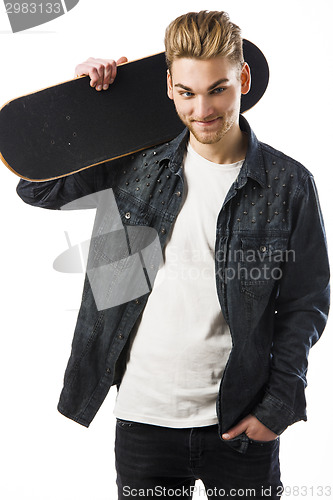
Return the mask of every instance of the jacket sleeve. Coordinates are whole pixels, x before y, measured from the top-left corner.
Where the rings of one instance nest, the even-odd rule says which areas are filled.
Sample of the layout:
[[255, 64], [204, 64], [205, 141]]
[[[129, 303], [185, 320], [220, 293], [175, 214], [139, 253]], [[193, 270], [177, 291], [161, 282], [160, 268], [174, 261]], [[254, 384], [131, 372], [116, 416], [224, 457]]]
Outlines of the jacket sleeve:
[[[112, 169], [106, 164], [96, 166], [81, 171], [58, 179], [48, 181], [36, 182], [28, 181], [21, 179], [18, 184], [17, 189], [17, 193], [25, 203], [42, 208], [53, 209], [59, 209], [68, 203], [103, 189], [106, 189], [112, 185], [111, 173]], [[82, 206], [76, 208], [92, 208], [91, 199], [87, 206], [82, 201]]]
[[294, 198], [294, 209], [289, 211], [295, 214], [292, 222], [293, 228], [290, 238], [288, 250], [282, 270], [283, 272], [277, 295], [273, 343], [271, 355], [271, 372], [265, 396], [252, 412], [260, 421], [275, 433], [280, 434], [291, 424], [300, 420], [306, 420], [306, 407], [305, 392], [309, 350], [317, 341], [323, 332], [327, 319], [329, 308], [329, 269], [325, 231], [316, 188], [312, 175], [306, 174], [303, 184]]

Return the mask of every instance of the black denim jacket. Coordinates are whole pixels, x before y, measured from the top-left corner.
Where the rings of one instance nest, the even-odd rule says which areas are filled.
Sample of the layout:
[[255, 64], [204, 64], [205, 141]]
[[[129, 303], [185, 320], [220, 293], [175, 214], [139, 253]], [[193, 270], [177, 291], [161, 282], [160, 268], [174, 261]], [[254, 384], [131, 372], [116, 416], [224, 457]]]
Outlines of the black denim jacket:
[[[221, 382], [217, 405], [220, 435], [250, 412], [275, 433], [280, 434], [292, 423], [306, 419], [305, 388], [309, 348], [319, 339], [326, 323], [329, 306], [329, 270], [324, 227], [313, 177], [302, 165], [278, 151], [258, 141], [245, 119], [240, 115], [240, 126], [248, 135], [248, 152], [238, 177], [225, 199], [217, 220], [215, 253], [217, 294], [232, 337], [232, 348]], [[182, 163], [189, 132], [185, 131], [169, 143], [97, 166], [58, 180], [34, 183], [21, 180], [17, 189], [19, 196], [29, 204], [55, 210], [74, 199], [112, 187], [123, 225], [152, 226], [158, 233], [162, 249], [181, 206], [184, 185]], [[113, 384], [119, 385], [125, 368], [130, 336], [150, 294], [98, 312], [87, 275], [80, 309], [58, 409], [62, 414], [88, 427]], [[247, 449], [248, 437], [244, 433], [228, 443], [243, 453]], [[96, 220], [103, 221], [107, 214], [98, 214]], [[205, 190], [205, 180], [203, 176], [201, 189]]]

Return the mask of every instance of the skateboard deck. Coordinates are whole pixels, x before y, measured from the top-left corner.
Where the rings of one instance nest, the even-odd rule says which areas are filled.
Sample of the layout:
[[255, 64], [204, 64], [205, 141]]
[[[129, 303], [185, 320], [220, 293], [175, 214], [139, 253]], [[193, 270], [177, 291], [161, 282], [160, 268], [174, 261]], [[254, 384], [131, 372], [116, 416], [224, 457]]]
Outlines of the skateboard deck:
[[[185, 128], [175, 110], [173, 102], [166, 95], [166, 65], [164, 52], [155, 55], [118, 66], [117, 78], [107, 91], [97, 91], [90, 86], [90, 77], [80, 77], [15, 99], [2, 106], [0, 113], [0, 151], [1, 159], [9, 169], [23, 179], [34, 181], [49, 180], [65, 176], [92, 166], [171, 140]], [[261, 98], [267, 87], [269, 74], [267, 62], [260, 50], [250, 42], [244, 39], [244, 56], [252, 70], [252, 84], [251, 91], [242, 97], [241, 112], [248, 110]]]

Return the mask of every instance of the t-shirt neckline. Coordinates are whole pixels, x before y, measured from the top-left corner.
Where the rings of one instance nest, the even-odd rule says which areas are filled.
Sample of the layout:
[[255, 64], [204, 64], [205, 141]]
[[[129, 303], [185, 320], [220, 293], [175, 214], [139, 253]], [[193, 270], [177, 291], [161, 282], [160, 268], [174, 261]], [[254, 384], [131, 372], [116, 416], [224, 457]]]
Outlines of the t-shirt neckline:
[[187, 152], [199, 161], [202, 165], [206, 164], [207, 165], [211, 168], [213, 168], [221, 170], [225, 170], [230, 169], [230, 170], [241, 167], [245, 160], [245, 159], [232, 163], [223, 164], [219, 164], [211, 161], [205, 158], [195, 151], [191, 144], [189, 143], [188, 142]]

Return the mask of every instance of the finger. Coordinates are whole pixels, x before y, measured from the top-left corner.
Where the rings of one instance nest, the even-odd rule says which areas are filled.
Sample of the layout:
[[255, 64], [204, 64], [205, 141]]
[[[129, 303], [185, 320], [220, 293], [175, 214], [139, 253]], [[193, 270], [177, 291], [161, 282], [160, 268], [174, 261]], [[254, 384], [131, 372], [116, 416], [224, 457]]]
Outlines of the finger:
[[91, 87], [95, 87], [98, 91], [102, 90], [107, 90], [110, 84], [114, 82], [117, 72], [117, 64], [123, 64], [129, 60], [123, 56], [117, 60], [117, 62], [111, 59], [104, 59], [90, 58], [86, 61], [76, 66], [75, 70], [76, 76], [81, 76], [86, 75], [90, 76], [90, 83]]
[[227, 431], [226, 433], [222, 434], [222, 438], [228, 440], [228, 439], [232, 439], [238, 436], [244, 432], [247, 428], [247, 424], [244, 422], [242, 421], [235, 426]]
[[110, 84], [112, 84], [114, 80], [116, 71], [116, 63], [114, 60], [110, 60], [105, 63], [104, 68], [104, 75], [102, 85], [103, 90], [107, 90]]
[[96, 90], [99, 91], [105, 88], [105, 91], [108, 87], [112, 76], [112, 67], [116, 65], [115, 61], [113, 60], [95, 59], [91, 59], [91, 71], [89, 74], [91, 78], [91, 86], [95, 86]]
[[102, 68], [91, 67], [90, 72], [89, 70], [89, 75], [91, 79], [90, 85], [96, 88], [96, 90], [100, 90], [102, 89], [102, 85], [104, 74], [104, 69]]
[[128, 62], [128, 61], [127, 57], [123, 56], [117, 60], [117, 63], [116, 61], [117, 66], [121, 64], [123, 64], [127, 62]]
[[75, 67], [75, 76], [81, 76], [88, 75], [89, 71], [89, 65], [86, 63], [81, 63]]
[[83, 76], [85, 75], [90, 76], [91, 82], [90, 80], [90, 85], [93, 87], [100, 85], [103, 80], [104, 70], [101, 65], [96, 62], [98, 61], [91, 58], [84, 63], [78, 65], [75, 69], [76, 76]]
[[89, 75], [91, 80], [90, 85], [98, 90], [102, 90], [103, 86], [108, 86], [110, 82], [110, 77], [112, 73], [112, 66], [116, 66], [115, 60], [109, 60], [90, 58], [88, 60], [81, 64], [76, 67], [76, 75]]

